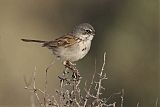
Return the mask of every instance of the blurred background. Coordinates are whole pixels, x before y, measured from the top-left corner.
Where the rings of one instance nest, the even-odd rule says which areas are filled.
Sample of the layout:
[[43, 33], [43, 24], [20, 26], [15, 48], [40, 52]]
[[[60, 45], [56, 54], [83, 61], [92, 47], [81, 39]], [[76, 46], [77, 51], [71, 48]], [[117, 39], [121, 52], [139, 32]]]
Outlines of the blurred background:
[[[96, 30], [96, 35], [92, 43], [91, 49], [87, 56], [81, 60], [77, 62], [77, 65], [83, 78], [82, 85], [83, 86], [85, 80], [91, 78], [94, 71], [95, 66], [94, 64], [96, 58], [97, 62], [97, 72], [99, 71], [103, 61], [103, 53], [107, 51], [107, 61], [105, 71], [107, 73], [108, 79], [103, 84], [106, 89], [103, 93], [103, 97], [109, 97], [112, 93], [119, 92], [123, 88], [125, 92], [124, 107], [136, 107], [137, 102], [139, 102], [139, 107], [155, 107], [155, 102], [158, 96], [160, 98], [160, 90], [159, 57], [158, 50], [159, 52], [158, 23], [158, 1], [154, 0], [79, 0], [14, 0], [0, 0], [0, 107], [31, 107], [30, 94], [25, 88], [24, 77], [25, 75], [28, 79], [31, 77], [36, 65], [37, 68], [37, 87], [43, 89], [44, 83], [45, 67], [50, 64], [55, 57], [45, 48], [41, 48], [39, 45], [35, 44], [24, 43], [19, 39], [25, 38], [45, 40], [49, 40], [54, 39], [68, 32], [70, 32], [75, 25], [86, 22], [91, 24]], [[61, 74], [64, 68], [58, 60], [50, 70], [48, 75], [49, 93], [53, 94], [59, 83], [57, 76]]]

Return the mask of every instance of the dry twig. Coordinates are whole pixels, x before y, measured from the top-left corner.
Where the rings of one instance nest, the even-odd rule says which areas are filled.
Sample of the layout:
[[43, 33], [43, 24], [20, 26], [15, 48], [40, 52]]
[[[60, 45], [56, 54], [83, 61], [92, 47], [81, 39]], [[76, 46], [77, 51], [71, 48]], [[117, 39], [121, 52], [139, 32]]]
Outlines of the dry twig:
[[[56, 90], [56, 97], [47, 93], [47, 85], [48, 83], [47, 78], [48, 68], [49, 70], [50, 66], [47, 67], [45, 71], [45, 82], [44, 91], [36, 87], [36, 68], [33, 74], [33, 78], [32, 81], [28, 82], [25, 80], [26, 85], [25, 89], [27, 89], [35, 95], [38, 102], [41, 107], [116, 107], [116, 102], [109, 104], [107, 104], [111, 97], [112, 97], [121, 93], [114, 93], [108, 98], [103, 98], [101, 97], [102, 93], [102, 90], [106, 90], [105, 89], [102, 85], [102, 81], [108, 79], [106, 73], [104, 73], [104, 70], [106, 62], [106, 53], [105, 51], [103, 58], [103, 62], [100, 73], [97, 73], [96, 72], [96, 59], [95, 62], [95, 71], [91, 80], [91, 84], [90, 82], [88, 90], [87, 88], [87, 82], [85, 82], [85, 85], [84, 90], [82, 90], [80, 89], [80, 85], [82, 77], [78, 74], [76, 73], [69, 68], [65, 68], [62, 75], [60, 76], [58, 76], [60, 82], [60, 86], [59, 89]], [[124, 90], [122, 90], [121, 95], [121, 107], [123, 107], [124, 94]], [[96, 75], [97, 74], [98, 74], [98, 81], [94, 80]], [[85, 91], [87, 93], [84, 95], [82, 95], [83, 92], [81, 91]], [[93, 93], [92, 94], [91, 90], [91, 89], [97, 92]], [[40, 97], [40, 96], [37, 92], [41, 93], [43, 95]], [[73, 71], [72, 72], [67, 71], [69, 70]], [[44, 98], [42, 99], [44, 100], [40, 99], [40, 98]], [[94, 87], [95, 85], [95, 89]]]

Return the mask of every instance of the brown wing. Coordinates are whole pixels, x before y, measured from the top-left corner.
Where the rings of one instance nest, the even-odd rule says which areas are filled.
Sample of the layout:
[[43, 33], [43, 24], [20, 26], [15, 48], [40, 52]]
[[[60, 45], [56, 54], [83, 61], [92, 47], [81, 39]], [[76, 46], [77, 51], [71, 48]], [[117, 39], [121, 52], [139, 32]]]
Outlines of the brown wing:
[[80, 39], [70, 34], [68, 34], [66, 35], [56, 39], [53, 41], [49, 41], [43, 44], [43, 47], [47, 47], [49, 48], [56, 47], [54, 48], [58, 47], [62, 47], [60, 46], [65, 47], [67, 47], [72, 45], [78, 42], [79, 42]]

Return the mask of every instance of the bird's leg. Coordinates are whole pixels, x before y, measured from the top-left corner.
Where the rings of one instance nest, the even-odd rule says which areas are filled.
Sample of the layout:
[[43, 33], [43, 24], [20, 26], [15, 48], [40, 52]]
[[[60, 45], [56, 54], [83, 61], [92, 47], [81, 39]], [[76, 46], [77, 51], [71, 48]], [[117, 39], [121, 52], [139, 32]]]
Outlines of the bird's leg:
[[77, 64], [74, 64], [71, 62], [67, 60], [68, 61], [64, 61], [63, 64], [64, 66], [74, 71], [78, 71], [77, 70], [75, 66]]
[[68, 61], [64, 61], [63, 64], [63, 65], [73, 71], [73, 73], [74, 73], [78, 76], [80, 76], [78, 69], [74, 66], [77, 64], [74, 64], [71, 62], [67, 60]]

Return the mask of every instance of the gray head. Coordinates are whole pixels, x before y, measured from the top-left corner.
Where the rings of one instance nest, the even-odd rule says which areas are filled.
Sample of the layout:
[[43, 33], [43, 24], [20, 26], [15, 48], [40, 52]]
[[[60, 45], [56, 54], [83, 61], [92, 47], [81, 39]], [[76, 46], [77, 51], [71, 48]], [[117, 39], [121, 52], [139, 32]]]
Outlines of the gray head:
[[92, 39], [95, 34], [95, 30], [94, 29], [90, 24], [86, 23], [83, 23], [77, 26], [73, 29], [73, 35], [80, 37], [82, 39]]

